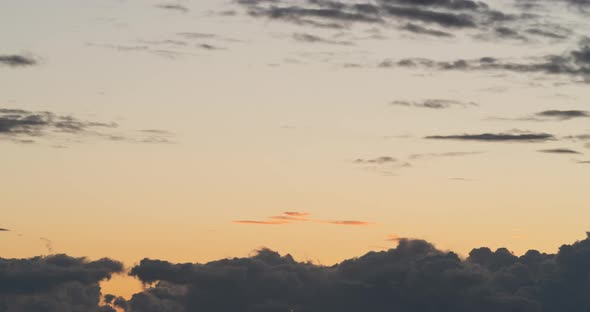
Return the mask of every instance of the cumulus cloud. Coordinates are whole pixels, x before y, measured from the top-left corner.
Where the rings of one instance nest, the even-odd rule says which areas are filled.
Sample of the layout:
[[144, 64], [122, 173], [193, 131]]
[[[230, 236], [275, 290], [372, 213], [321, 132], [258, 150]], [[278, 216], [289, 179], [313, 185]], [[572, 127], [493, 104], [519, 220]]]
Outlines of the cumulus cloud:
[[542, 142], [546, 141], [555, 140], [555, 137], [553, 135], [545, 133], [485, 133], [481, 134], [471, 134], [449, 135], [438, 135], [428, 136], [424, 139], [443, 140], [453, 140], [468, 141], [491, 142]]
[[518, 257], [505, 248], [494, 250], [485, 247], [473, 249], [465, 259], [450, 251], [444, 251], [423, 240], [413, 240], [395, 237], [397, 247], [384, 251], [370, 252], [360, 257], [349, 259], [332, 266], [317, 265], [307, 262], [299, 262], [289, 255], [282, 255], [269, 249], [261, 249], [253, 257], [225, 259], [202, 264], [196, 263], [177, 264], [165, 261], [144, 259], [129, 272], [147, 285], [154, 285], [135, 295], [127, 303], [127, 311], [136, 312], [167, 311], [185, 312], [194, 311], [323, 311], [327, 312], [390, 311], [428, 311], [483, 312], [506, 311], [536, 312], [587, 311], [590, 307], [590, 301], [586, 295], [590, 288], [590, 265], [590, 238], [560, 247], [556, 254], [546, 254], [533, 249]]
[[0, 65], [3, 65], [11, 67], [23, 67], [32, 66], [37, 64], [37, 61], [31, 57], [22, 55], [0, 55]]
[[37, 257], [26, 259], [6, 259], [0, 258], [0, 311], [15, 312], [41, 311], [45, 312], [84, 311], [105, 311], [99, 306], [100, 296], [99, 281], [110, 279], [111, 275], [123, 272], [123, 265], [119, 262], [106, 258], [94, 261], [90, 261], [84, 258], [75, 258], [65, 255], [54, 255], [45, 257]]

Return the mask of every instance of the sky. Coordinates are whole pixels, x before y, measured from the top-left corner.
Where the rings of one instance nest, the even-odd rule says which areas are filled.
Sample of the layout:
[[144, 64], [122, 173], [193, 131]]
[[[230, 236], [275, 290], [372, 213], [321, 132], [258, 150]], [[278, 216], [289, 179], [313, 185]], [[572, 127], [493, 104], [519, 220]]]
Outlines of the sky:
[[[0, 248], [3, 258], [27, 258], [55, 253], [91, 259], [113, 258], [129, 269], [145, 258], [178, 262], [203, 263], [229, 257], [252, 257], [262, 247], [321, 265], [332, 265], [366, 253], [396, 248], [402, 239], [424, 239], [440, 250], [454, 250], [463, 260], [474, 247], [506, 248], [519, 256], [531, 249], [554, 254], [563, 243], [583, 238], [590, 216], [587, 193], [590, 177], [590, 42], [590, 3], [585, 0], [423, 0], [312, 0], [148, 1], [130, 0], [82, 1], [56, 0], [48, 2], [0, 0], [0, 39], [0, 106], [1, 190]], [[104, 289], [129, 299], [146, 279], [136, 274], [136, 278], [119, 275], [102, 284]]]

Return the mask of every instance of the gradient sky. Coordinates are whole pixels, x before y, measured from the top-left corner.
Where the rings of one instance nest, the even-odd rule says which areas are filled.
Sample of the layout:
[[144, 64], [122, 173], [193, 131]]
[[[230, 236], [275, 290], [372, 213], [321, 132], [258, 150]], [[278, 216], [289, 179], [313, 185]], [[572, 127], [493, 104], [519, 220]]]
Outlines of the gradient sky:
[[[56, 252], [93, 258], [109, 256], [131, 265], [144, 257], [181, 261], [202, 262], [223, 257], [245, 256], [263, 245], [299, 258], [329, 264], [373, 250], [395, 247], [395, 237], [424, 238], [442, 248], [467, 253], [473, 246], [506, 247], [518, 254], [530, 248], [554, 252], [562, 242], [577, 239], [589, 226], [588, 186], [590, 182], [590, 51], [588, 39], [590, 24], [585, 8], [569, 5], [567, 1], [488, 1], [489, 7], [461, 13], [473, 17], [473, 26], [448, 25], [422, 16], [393, 15], [377, 22], [299, 15], [270, 15], [268, 1], [114, 1], [19, 1], [0, 2], [0, 39], [0, 143], [1, 153], [0, 206], [2, 210], [0, 244], [4, 257], [25, 257]], [[45, 116], [45, 123], [31, 128], [1, 127], [15, 118], [9, 110], [21, 110], [20, 114]], [[312, 2], [280, 0], [276, 7], [315, 7]], [[116, 279], [111, 285], [121, 293], [134, 281]], [[488, 21], [492, 9], [511, 17]], [[494, 66], [482, 67], [481, 57], [493, 57]], [[546, 69], [559, 57], [560, 72]], [[14, 62], [5, 57], [18, 55], [31, 63]], [[79, 127], [65, 129], [61, 122], [78, 122]], [[290, 221], [285, 212], [305, 213]], [[413, 66], [403, 66], [403, 59], [414, 59]], [[463, 66], [452, 66], [456, 60], [467, 60]]]

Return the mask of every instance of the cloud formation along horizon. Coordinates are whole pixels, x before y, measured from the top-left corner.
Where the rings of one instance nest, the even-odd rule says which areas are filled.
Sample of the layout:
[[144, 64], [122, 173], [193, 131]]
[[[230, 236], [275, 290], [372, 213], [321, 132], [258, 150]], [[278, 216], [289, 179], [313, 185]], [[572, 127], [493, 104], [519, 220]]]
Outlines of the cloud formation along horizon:
[[586, 312], [590, 307], [590, 299], [585, 295], [590, 289], [590, 237], [567, 246], [562, 244], [557, 254], [547, 254], [532, 249], [519, 257], [502, 247], [494, 251], [485, 247], [473, 249], [465, 259], [450, 251], [440, 250], [426, 241], [392, 237], [391, 241], [399, 242], [397, 246], [386, 251], [370, 252], [361, 257], [345, 260], [332, 266], [317, 265], [310, 262], [298, 262], [289, 255], [282, 255], [270, 249], [261, 249], [252, 257], [224, 259], [203, 264], [195, 263], [177, 264], [160, 260], [144, 259], [130, 270], [130, 274], [149, 286], [143, 291], [134, 295], [126, 304], [128, 311], [137, 312], [173, 311], [178, 312], [201, 311], [250, 311], [254, 312], [273, 311], [297, 311], [354, 312], [363, 311], [378, 312], [393, 311], [408, 312], [423, 311], [486, 312], [507, 311], [530, 312]]

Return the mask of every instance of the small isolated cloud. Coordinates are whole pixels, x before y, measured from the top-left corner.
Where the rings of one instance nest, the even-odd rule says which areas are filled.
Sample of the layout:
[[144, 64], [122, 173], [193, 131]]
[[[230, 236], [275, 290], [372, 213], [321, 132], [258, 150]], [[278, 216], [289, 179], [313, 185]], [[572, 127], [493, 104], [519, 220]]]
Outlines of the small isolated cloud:
[[547, 110], [545, 111], [539, 112], [529, 116], [514, 118], [509, 118], [495, 117], [489, 118], [489, 120], [512, 121], [536, 121], [540, 122], [553, 121], [564, 121], [581, 118], [590, 118], [590, 112], [583, 110]]
[[[0, 138], [21, 144], [30, 144], [35, 143], [37, 139], [44, 139], [56, 141], [64, 140], [69, 142], [74, 141], [79, 141], [83, 138], [96, 138], [113, 141], [122, 141], [140, 143], [167, 143], [171, 142], [172, 133], [160, 130], [144, 130], [131, 134], [122, 134], [114, 132], [120, 126], [116, 123], [112, 122], [103, 122], [86, 120], [67, 115], [60, 115], [52, 112], [44, 111], [31, 111], [20, 109], [16, 109], [0, 108]], [[54, 146], [66, 147], [62, 143]]]
[[577, 161], [578, 164], [590, 164], [590, 160], [586, 161]]
[[11, 230], [4, 228], [0, 228], [0, 232], [7, 232]]
[[542, 153], [559, 154], [583, 154], [579, 152], [571, 149], [563, 148], [557, 148], [555, 149], [546, 149], [540, 150], [538, 151]]
[[320, 36], [313, 35], [306, 33], [296, 33], [291, 36], [296, 41], [300, 42], [313, 43], [331, 44], [336, 45], [353, 45], [353, 43], [349, 41], [342, 41], [329, 39], [320, 37]]
[[330, 224], [339, 225], [355, 226], [370, 225], [374, 223], [364, 221], [354, 220], [322, 220], [310, 218], [311, 214], [307, 213], [297, 212], [285, 212], [281, 215], [268, 217], [267, 220], [234, 220], [233, 223], [240, 224], [267, 225], [279, 225], [295, 223], [304, 222], [309, 222]]
[[445, 109], [455, 107], [462, 107], [462, 108], [478, 106], [478, 104], [473, 102], [463, 102], [454, 100], [440, 99], [428, 99], [420, 101], [411, 101], [397, 100], [390, 103], [392, 105], [410, 107], [424, 108], [431, 109]]
[[474, 152], [451, 152], [437, 153], [433, 153], [413, 154], [409, 155], [409, 159], [413, 159], [413, 160], [417, 159], [430, 158], [435, 158], [454, 157], [458, 157], [476, 155], [484, 153], [482, 152], [472, 151]]
[[37, 61], [31, 57], [22, 55], [0, 55], [0, 65], [3, 65], [11, 67], [23, 67], [32, 66], [37, 64]]
[[158, 4], [160, 5], [156, 5], [156, 7], [161, 9], [177, 11], [180, 12], [185, 13], [189, 12], [189, 8], [188, 8], [185, 6], [178, 4]]
[[249, 224], [268, 225], [274, 225], [287, 224], [290, 222], [286, 221], [282, 221], [280, 220], [274, 221], [265, 221], [245, 220], [234, 220], [233, 223], [242, 224]]
[[289, 211], [288, 212], [284, 212], [285, 215], [299, 217], [305, 217], [310, 216], [310, 213], [301, 212], [297, 212]]
[[555, 137], [553, 135], [545, 133], [485, 133], [481, 134], [471, 134], [449, 135], [438, 135], [428, 136], [424, 139], [439, 140], [454, 140], [467, 141], [490, 142], [542, 142], [546, 141], [555, 140]]
[[562, 120], [567, 120], [577, 118], [590, 118], [590, 113], [589, 111], [579, 110], [549, 110], [541, 112], [540, 112], [534, 115], [536, 116], [546, 118], [550, 118]]
[[379, 165], [386, 164], [397, 163], [398, 161], [397, 159], [389, 156], [383, 156], [381, 157], [374, 158], [368, 159], [362, 159], [360, 158], [355, 160], [354, 162], [358, 164], [381, 164]]
[[449, 38], [454, 37], [454, 35], [450, 33], [444, 31], [428, 28], [417, 24], [411, 23], [407, 23], [407, 24], [400, 28], [401, 29], [405, 31], [410, 32], [415, 34], [426, 35], [437, 37], [444, 37]]
[[331, 224], [340, 225], [359, 226], [365, 226], [375, 224], [371, 222], [370, 222], [354, 220], [345, 220], [343, 221], [318, 221], [321, 222]]
[[58, 133], [76, 135], [95, 133], [100, 133], [100, 129], [111, 128], [115, 128], [119, 125], [115, 123], [107, 123], [83, 120], [70, 116], [64, 116], [49, 112], [35, 112], [19, 109], [12, 109], [0, 108], [0, 136], [9, 137], [25, 137], [32, 138], [46, 136]]

